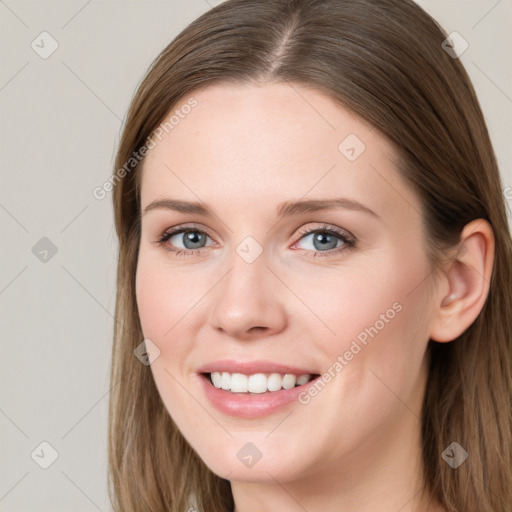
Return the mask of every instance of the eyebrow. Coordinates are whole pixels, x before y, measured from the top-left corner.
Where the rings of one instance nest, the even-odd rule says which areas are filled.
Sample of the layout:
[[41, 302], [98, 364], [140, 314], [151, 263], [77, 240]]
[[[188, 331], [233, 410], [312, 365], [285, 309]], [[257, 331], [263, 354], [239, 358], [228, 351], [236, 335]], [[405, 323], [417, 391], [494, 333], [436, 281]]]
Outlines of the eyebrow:
[[[311, 199], [293, 201], [286, 201], [277, 206], [276, 212], [279, 218], [307, 213], [337, 209], [345, 209], [363, 212], [378, 218], [380, 217], [373, 211], [359, 202], [346, 198], [341, 197], [337, 198], [317, 200]], [[208, 217], [214, 217], [215, 215], [212, 209], [206, 204], [199, 202], [186, 201], [167, 198], [165, 199], [153, 201], [144, 208], [143, 215], [146, 215], [149, 211], [160, 209], [176, 211], [181, 213], [202, 215]]]

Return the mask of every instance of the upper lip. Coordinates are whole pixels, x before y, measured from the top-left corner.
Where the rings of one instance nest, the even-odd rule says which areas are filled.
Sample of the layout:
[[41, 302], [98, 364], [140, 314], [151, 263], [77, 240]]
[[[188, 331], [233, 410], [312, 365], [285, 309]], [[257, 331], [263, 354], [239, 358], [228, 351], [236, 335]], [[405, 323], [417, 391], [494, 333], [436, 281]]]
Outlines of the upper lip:
[[197, 372], [202, 373], [223, 372], [248, 374], [263, 373], [274, 373], [299, 375], [310, 374], [315, 374], [318, 373], [309, 369], [296, 367], [282, 364], [270, 361], [261, 360], [249, 361], [217, 360], [206, 364], [198, 368]]

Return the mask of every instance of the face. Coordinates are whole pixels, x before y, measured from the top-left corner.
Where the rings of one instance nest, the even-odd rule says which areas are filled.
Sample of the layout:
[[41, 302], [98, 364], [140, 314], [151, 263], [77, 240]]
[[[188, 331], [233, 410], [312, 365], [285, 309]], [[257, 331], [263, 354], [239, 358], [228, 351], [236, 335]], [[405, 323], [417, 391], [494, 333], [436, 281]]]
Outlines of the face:
[[160, 134], [144, 163], [141, 192], [142, 226], [136, 282], [137, 301], [144, 337], [158, 347], [160, 354], [150, 365], [162, 401], [184, 437], [214, 473], [231, 480], [261, 482], [274, 478], [281, 482], [304, 479], [316, 474], [344, 471], [369, 462], [417, 429], [426, 380], [426, 359], [432, 291], [419, 200], [395, 170], [393, 148], [373, 129], [318, 91], [286, 84], [242, 85], [217, 84], [192, 93], [172, 110], [194, 103], [164, 135]]

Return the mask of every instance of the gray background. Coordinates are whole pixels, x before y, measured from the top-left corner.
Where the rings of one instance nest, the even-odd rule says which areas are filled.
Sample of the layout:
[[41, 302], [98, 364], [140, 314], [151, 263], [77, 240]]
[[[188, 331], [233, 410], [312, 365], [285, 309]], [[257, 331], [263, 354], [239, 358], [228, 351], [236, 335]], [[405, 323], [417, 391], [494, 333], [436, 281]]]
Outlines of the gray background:
[[[2, 231], [0, 278], [2, 349], [0, 373], [0, 420], [1, 436], [0, 511], [109, 511], [106, 483], [107, 417], [111, 342], [115, 296], [115, 259], [116, 251], [110, 194], [103, 200], [94, 199], [92, 191], [110, 176], [122, 120], [136, 87], [153, 58], [192, 20], [220, 1], [207, 0], [138, 1], [0, 1], [0, 71], [1, 147], [0, 223]], [[512, 17], [512, 0], [470, 1], [424, 1], [418, 2], [437, 18], [448, 32], [458, 31], [470, 44], [461, 58], [473, 81], [486, 116], [504, 180], [504, 194], [512, 205], [511, 138], [512, 127], [512, 68], [510, 60]], [[39, 35], [46, 30], [58, 44], [58, 49], [45, 60], [31, 46], [33, 40], [39, 53], [51, 49], [51, 39]], [[38, 465], [51, 462], [51, 450], [40, 442], [48, 442], [59, 455], [46, 470]]]

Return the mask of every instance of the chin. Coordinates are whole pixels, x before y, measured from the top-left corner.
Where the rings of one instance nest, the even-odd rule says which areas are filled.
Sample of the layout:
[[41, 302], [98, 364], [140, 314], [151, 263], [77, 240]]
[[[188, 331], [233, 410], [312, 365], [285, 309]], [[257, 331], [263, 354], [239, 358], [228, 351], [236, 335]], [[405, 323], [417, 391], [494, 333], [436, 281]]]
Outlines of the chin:
[[297, 465], [298, 461], [283, 457], [286, 453], [272, 447], [257, 449], [254, 443], [244, 441], [232, 440], [230, 446], [220, 445], [208, 452], [208, 456], [198, 455], [209, 469], [219, 477], [233, 481], [238, 481], [258, 483], [279, 481], [284, 482], [294, 480], [300, 476], [301, 469]]

